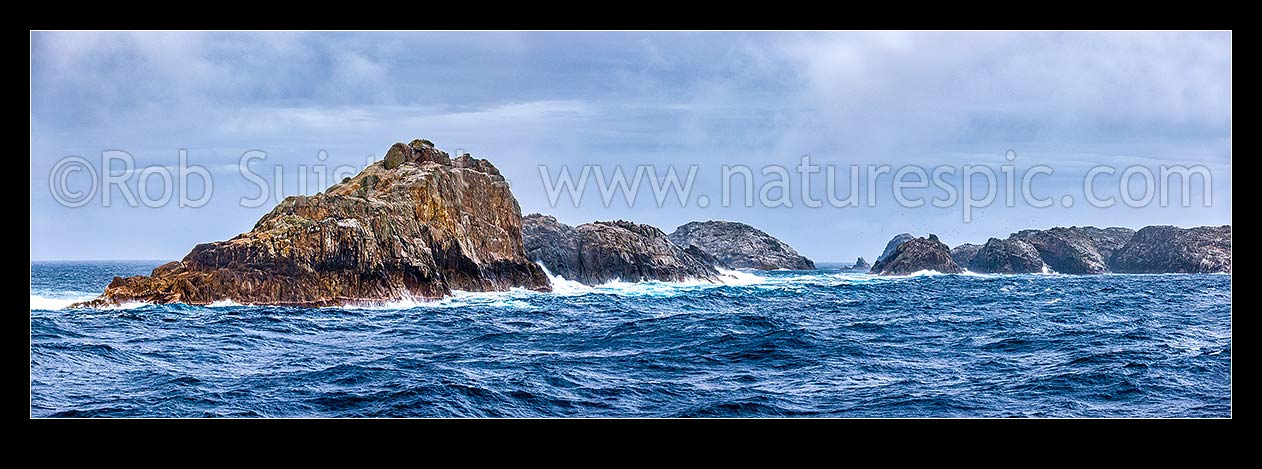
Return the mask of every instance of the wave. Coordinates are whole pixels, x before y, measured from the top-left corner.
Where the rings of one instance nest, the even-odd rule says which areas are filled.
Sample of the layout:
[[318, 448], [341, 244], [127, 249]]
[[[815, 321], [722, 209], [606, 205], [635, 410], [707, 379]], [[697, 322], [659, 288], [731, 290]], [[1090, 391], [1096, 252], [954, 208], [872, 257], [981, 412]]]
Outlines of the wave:
[[96, 309], [111, 310], [128, 310], [141, 308], [149, 306], [153, 306], [153, 303], [132, 301], [133, 302], [125, 302], [115, 305], [108, 305], [96, 308]]
[[553, 274], [546, 266], [541, 263], [535, 262], [543, 271], [548, 278], [552, 286], [552, 293], [564, 296], [572, 296], [590, 293], [591, 287], [576, 281], [566, 279], [562, 276]]
[[420, 308], [456, 308], [477, 306], [499, 308], [530, 308], [529, 304], [521, 299], [538, 292], [518, 288], [514, 288], [507, 291], [499, 292], [473, 292], [458, 290], [454, 290], [450, 296], [438, 299], [415, 296], [401, 291], [399, 299], [379, 301], [364, 301], [352, 302], [329, 308], [336, 308], [354, 310], [404, 310]]
[[[54, 311], [66, 309], [75, 303], [92, 300], [100, 296], [96, 294], [86, 294], [82, 292], [67, 292], [60, 294], [53, 294], [53, 296], [46, 296], [35, 294], [30, 295], [32, 311], [37, 310]], [[151, 303], [145, 302], [126, 302], [116, 305], [106, 305], [93, 308], [100, 310], [130, 310], [152, 305]]]
[[720, 279], [725, 285], [736, 286], [746, 286], [762, 284], [766, 282], [768, 277], [762, 276], [747, 272], [735, 270], [722, 269], [718, 269], [720, 275]]
[[91, 300], [96, 297], [93, 295], [80, 295], [68, 298], [62, 297], [48, 297], [32, 294], [30, 296], [31, 310], [59, 310], [67, 308], [71, 304], [78, 302]]
[[[523, 309], [532, 308], [532, 300], [554, 297], [571, 297], [587, 295], [610, 295], [632, 297], [673, 298], [717, 288], [755, 289], [759, 290], [810, 287], [833, 287], [884, 282], [896, 282], [923, 277], [958, 277], [986, 279], [1027, 276], [1048, 277], [1065, 276], [1049, 269], [1041, 273], [1025, 274], [999, 274], [974, 272], [966, 269], [961, 273], [949, 274], [928, 270], [923, 270], [900, 276], [884, 276], [863, 272], [829, 270], [807, 271], [756, 271], [719, 269], [719, 282], [696, 280], [673, 282], [654, 281], [630, 282], [615, 280], [597, 285], [587, 285], [555, 274], [539, 263], [552, 286], [552, 292], [541, 292], [520, 288], [497, 292], [452, 291], [452, 295], [439, 299], [414, 296], [405, 291], [398, 291], [396, 299], [377, 301], [355, 301], [329, 307], [356, 310], [403, 310], [421, 308], [448, 308], [477, 307]], [[62, 310], [74, 303], [96, 298], [97, 294], [81, 291], [47, 292], [31, 293], [31, 310]], [[129, 302], [95, 308], [105, 310], [129, 310], [153, 305], [145, 302]], [[231, 308], [251, 306], [226, 299], [201, 306], [211, 308]]]
[[649, 296], [658, 297], [675, 296], [686, 292], [726, 286], [747, 286], [765, 283], [767, 277], [743, 271], [720, 269], [719, 284], [703, 280], [690, 280], [674, 282], [654, 281], [630, 282], [614, 280], [598, 285], [588, 285], [554, 274], [543, 264], [539, 263], [552, 285], [552, 294], [560, 296], [575, 296], [591, 294], [607, 294], [627, 296]]
[[949, 275], [944, 273], [932, 270], [922, 270], [898, 277], [912, 278], [917, 277]]
[[[66, 291], [62, 292], [40, 292], [44, 294], [30, 294], [31, 311], [37, 310], [55, 311], [69, 308], [72, 304], [96, 299], [100, 294], [78, 291]], [[129, 310], [151, 305], [147, 302], [126, 302], [118, 305], [107, 305], [94, 308], [101, 310]]]
[[[369, 417], [648, 418], [682, 416], [739, 417], [796, 416], [873, 418], [1110, 417], [1231, 417], [1231, 285], [1229, 276], [1143, 276], [949, 275], [907, 278], [825, 268], [818, 271], [724, 271], [724, 283], [614, 282], [590, 287], [553, 277], [555, 291], [458, 292], [444, 299], [402, 298], [374, 306], [384, 311], [219, 305], [149, 305], [129, 311], [81, 310], [31, 311], [30, 406], [33, 417], [247, 417], [286, 418]], [[32, 303], [55, 307], [97, 293], [109, 272], [74, 265], [33, 278]]]

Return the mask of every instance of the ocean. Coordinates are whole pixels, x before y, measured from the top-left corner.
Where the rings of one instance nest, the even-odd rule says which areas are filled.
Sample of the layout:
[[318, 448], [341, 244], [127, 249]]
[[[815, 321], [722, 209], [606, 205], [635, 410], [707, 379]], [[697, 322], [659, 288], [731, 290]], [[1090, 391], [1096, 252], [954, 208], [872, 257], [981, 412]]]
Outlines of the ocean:
[[727, 284], [615, 283], [590, 288], [554, 277], [555, 292], [462, 293], [442, 300], [325, 308], [243, 306], [226, 302], [208, 306], [134, 304], [114, 309], [66, 309], [71, 302], [96, 297], [115, 275], [146, 274], [161, 262], [39, 262], [31, 264], [31, 416], [37, 417], [1231, 417], [1231, 276], [1222, 274], [1104, 275], [948, 275], [925, 273], [904, 277], [879, 277], [824, 264], [819, 271], [731, 272]]

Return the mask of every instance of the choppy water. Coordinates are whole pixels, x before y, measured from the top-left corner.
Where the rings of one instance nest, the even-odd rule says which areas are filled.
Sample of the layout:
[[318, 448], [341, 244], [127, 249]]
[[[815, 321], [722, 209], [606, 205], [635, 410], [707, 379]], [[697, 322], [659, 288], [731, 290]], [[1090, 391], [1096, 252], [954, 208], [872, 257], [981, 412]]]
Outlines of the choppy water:
[[463, 294], [440, 302], [315, 309], [227, 305], [206, 307], [137, 305], [113, 310], [64, 309], [71, 301], [96, 296], [114, 275], [144, 274], [162, 262], [32, 263], [31, 310], [31, 413], [36, 417], [135, 416], [420, 416], [424, 417], [655, 416], [1004, 417], [1008, 416], [1177, 417], [1231, 415], [1231, 278], [1227, 275], [984, 276], [935, 274], [890, 279], [837, 271], [740, 273], [729, 285], [613, 284], [593, 289], [563, 282], [556, 293]]

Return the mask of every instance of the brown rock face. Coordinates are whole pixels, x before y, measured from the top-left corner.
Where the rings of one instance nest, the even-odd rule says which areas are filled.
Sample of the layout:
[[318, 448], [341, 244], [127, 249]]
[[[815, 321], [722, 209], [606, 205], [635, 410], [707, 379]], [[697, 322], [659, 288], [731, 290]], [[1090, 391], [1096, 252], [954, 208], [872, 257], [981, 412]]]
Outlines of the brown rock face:
[[415, 297], [438, 298], [456, 291], [502, 291], [516, 286], [545, 291], [551, 288], [542, 270], [526, 258], [523, 248], [521, 211], [504, 178], [490, 162], [464, 155], [454, 160], [425, 140], [415, 140], [409, 144], [395, 143], [382, 161], [371, 164], [358, 175], [315, 196], [290, 196], [257, 222], [253, 229], [230, 240], [197, 245], [183, 260], [158, 267], [148, 276], [116, 277], [98, 299], [75, 306], [100, 306], [128, 302], [205, 304], [226, 299], [245, 304], [320, 306]]

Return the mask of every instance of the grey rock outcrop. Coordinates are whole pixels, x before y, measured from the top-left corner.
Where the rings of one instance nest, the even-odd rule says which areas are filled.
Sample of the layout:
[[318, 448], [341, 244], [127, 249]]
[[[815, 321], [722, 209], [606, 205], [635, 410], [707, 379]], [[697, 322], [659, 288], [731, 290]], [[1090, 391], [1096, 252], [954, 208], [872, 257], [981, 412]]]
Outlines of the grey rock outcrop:
[[1021, 239], [1015, 238], [1002, 239], [990, 238], [983, 246], [978, 249], [966, 265], [969, 270], [974, 272], [1010, 274], [1019, 273], [1037, 273], [1043, 271], [1044, 264], [1037, 250], [1029, 243]]
[[1170, 226], [1148, 226], [1135, 233], [1124, 246], [1115, 253], [1112, 260], [1112, 271], [1124, 273], [1200, 273], [1231, 272], [1231, 225], [1198, 227], [1186, 229]]
[[858, 257], [855, 264], [850, 268], [856, 270], [866, 270], [872, 267], [863, 257]]
[[714, 257], [696, 246], [691, 245], [684, 249], [684, 252], [696, 258], [706, 264], [717, 268], [730, 269], [734, 268], [721, 260]]
[[522, 234], [526, 257], [541, 264], [553, 274], [573, 280], [581, 269], [581, 260], [579, 256], [580, 237], [578, 232], [571, 226], [558, 222], [555, 217], [535, 213], [522, 218]]
[[1112, 227], [1103, 229], [1092, 227], [1057, 227], [1046, 230], [1025, 230], [1012, 234], [1010, 238], [1026, 241], [1037, 250], [1042, 261], [1055, 272], [1069, 274], [1097, 274], [1110, 272], [1109, 263], [1115, 251], [1121, 249], [1136, 232], [1127, 228]]
[[960, 273], [963, 269], [953, 261], [949, 248], [943, 243], [934, 234], [930, 234], [928, 238], [914, 238], [898, 243], [889, 255], [878, 261], [873, 266], [871, 272], [881, 275], [905, 275], [925, 270], [937, 271], [944, 273]]
[[592, 222], [572, 228], [558, 222], [554, 217], [533, 214], [523, 218], [523, 241], [528, 257], [543, 264], [553, 274], [588, 285], [596, 285], [615, 280], [633, 282], [653, 280], [662, 281], [700, 280], [717, 282], [719, 274], [713, 260], [697, 250], [686, 250], [672, 243], [659, 228], [621, 220]]
[[963, 267], [967, 267], [974, 257], [983, 246], [976, 244], [965, 243], [951, 249], [952, 259], [959, 265]]
[[683, 248], [694, 246], [707, 253], [730, 267], [765, 270], [785, 269], [794, 270], [812, 270], [816, 268], [813, 261], [797, 253], [792, 247], [767, 233], [744, 223], [725, 221], [708, 221], [704, 222], [690, 222], [679, 227], [667, 237], [674, 243]]

